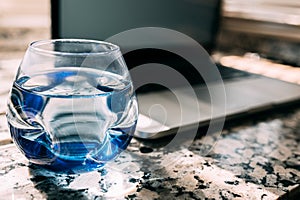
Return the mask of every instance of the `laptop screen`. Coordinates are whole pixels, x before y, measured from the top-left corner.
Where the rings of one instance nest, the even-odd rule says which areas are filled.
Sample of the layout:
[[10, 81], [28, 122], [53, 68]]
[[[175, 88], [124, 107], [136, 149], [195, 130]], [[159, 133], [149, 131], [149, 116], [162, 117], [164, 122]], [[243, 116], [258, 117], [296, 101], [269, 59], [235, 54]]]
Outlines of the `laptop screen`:
[[149, 1], [143, 0], [84, 0], [52, 0], [52, 38], [82, 38], [104, 40], [114, 35], [129, 29], [144, 27], [159, 27], [172, 29], [184, 33], [198, 42], [209, 51], [214, 45], [220, 11], [220, 0], [153, 0]]
[[[57, 0], [52, 0], [52, 38], [81, 38], [103, 40], [121, 32], [131, 29], [143, 27], [159, 27], [171, 29], [185, 34], [198, 42], [209, 52], [213, 49], [219, 23], [221, 0], [152, 0], [150, 1], [142, 0]], [[129, 69], [142, 64], [149, 63], [159, 63], [171, 66], [185, 76], [191, 84], [196, 84], [203, 81], [199, 73], [182, 58], [171, 53], [163, 50], [144, 49], [138, 46], [133, 49], [142, 49], [124, 55], [126, 63]], [[121, 50], [128, 48], [121, 45]]]

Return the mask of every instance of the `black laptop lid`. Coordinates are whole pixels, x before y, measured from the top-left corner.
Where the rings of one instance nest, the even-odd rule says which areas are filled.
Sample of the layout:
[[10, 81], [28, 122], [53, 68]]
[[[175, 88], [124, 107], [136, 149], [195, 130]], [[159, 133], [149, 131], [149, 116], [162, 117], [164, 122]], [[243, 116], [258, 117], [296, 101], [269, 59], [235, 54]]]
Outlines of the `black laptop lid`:
[[[131, 29], [143, 27], [161, 27], [175, 30], [185, 34], [192, 38], [202, 45], [209, 53], [212, 50], [215, 44], [219, 24], [221, 5], [221, 0], [152, 0], [150, 1], [142, 0], [52, 0], [52, 38], [81, 38], [103, 40], [121, 32]], [[159, 63], [171, 66], [183, 74], [192, 84], [200, 82], [199, 73], [185, 62], [184, 59], [163, 50], [145, 49], [142, 47], [135, 47], [135, 49], [143, 49], [123, 55], [129, 68], [131, 68], [146, 63]], [[126, 48], [121, 45], [121, 50]]]

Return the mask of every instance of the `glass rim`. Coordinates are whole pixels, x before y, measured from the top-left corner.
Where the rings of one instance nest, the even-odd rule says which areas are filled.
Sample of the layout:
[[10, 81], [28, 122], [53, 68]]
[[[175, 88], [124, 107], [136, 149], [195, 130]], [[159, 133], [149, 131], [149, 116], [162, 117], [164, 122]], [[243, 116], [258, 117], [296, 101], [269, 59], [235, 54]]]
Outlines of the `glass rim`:
[[[38, 53], [46, 54], [50, 55], [54, 55], [59, 56], [57, 55], [66, 56], [84, 56], [103, 55], [110, 54], [114, 52], [118, 52], [121, 48], [119, 46], [105, 41], [94, 40], [90, 39], [43, 39], [45, 40], [40, 40], [34, 41], [29, 44], [29, 50], [32, 50]], [[90, 52], [68, 52], [52, 50], [44, 49], [40, 46], [49, 44], [48, 45], [56, 43], [56, 42], [65, 43], [78, 43], [80, 44], [87, 43], [106, 46], [111, 47], [103, 51], [92, 51], [92, 47]]]

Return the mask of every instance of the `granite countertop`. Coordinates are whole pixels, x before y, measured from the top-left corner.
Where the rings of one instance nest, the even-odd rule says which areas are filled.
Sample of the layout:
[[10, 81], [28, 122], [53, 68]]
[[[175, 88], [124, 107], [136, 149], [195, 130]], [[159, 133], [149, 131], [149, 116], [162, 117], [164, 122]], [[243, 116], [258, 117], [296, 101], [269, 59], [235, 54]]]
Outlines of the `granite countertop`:
[[[213, 135], [207, 138], [205, 144], [203, 139], [197, 139], [190, 147], [183, 144], [173, 151], [166, 151], [162, 148], [151, 148], [151, 142], [144, 142], [133, 140], [129, 147], [119, 158], [107, 164], [103, 170], [77, 175], [61, 175], [46, 171], [28, 163], [24, 157], [16, 148], [14, 144], [8, 144], [0, 147], [1, 160], [0, 165], [0, 193], [2, 197], [9, 197], [31, 199], [100, 199], [104, 198], [121, 199], [239, 199], [259, 199], [296, 198], [300, 191], [299, 185], [300, 181], [300, 148], [299, 143], [300, 109], [273, 114], [267, 118], [259, 120], [245, 120], [238, 126], [232, 126], [225, 129], [221, 136]], [[202, 156], [202, 151], [213, 146], [212, 150], [207, 156]], [[8, 131], [2, 127], [1, 131]]]
[[188, 141], [182, 142], [177, 148], [168, 150], [163, 147], [167, 140], [147, 141], [141, 141], [133, 139], [127, 150], [120, 155], [117, 159], [107, 164], [102, 170], [76, 175], [63, 175], [50, 172], [30, 164], [10, 141], [5, 116], [5, 101], [14, 71], [10, 66], [15, 65], [19, 61], [0, 61], [1, 76], [0, 113], [0, 130], [1, 140], [0, 153], [1, 157], [0, 166], [0, 199], [139, 199], [275, 199], [279, 198], [286, 199], [298, 199], [300, 191], [300, 109], [299, 105], [247, 118], [232, 122], [225, 127], [221, 135], [215, 134], [205, 137], [199, 137], [192, 144]]

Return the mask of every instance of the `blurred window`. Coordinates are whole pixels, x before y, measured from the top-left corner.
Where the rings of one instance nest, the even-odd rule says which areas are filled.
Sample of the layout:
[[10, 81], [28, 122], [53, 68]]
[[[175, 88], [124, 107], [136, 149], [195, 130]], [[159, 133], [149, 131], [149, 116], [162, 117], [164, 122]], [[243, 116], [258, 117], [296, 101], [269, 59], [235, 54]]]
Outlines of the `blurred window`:
[[4, 59], [8, 59], [21, 58], [29, 43], [35, 40], [46, 39], [50, 38], [50, 27], [51, 23], [50, 16], [50, 0], [1, 0], [0, 7], [0, 60]]
[[270, 22], [300, 26], [300, 1], [298, 0], [252, 0], [248, 1], [234, 0], [224, 0], [224, 16], [229, 17], [248, 19], [253, 19], [253, 20]]
[[224, 19], [223, 24], [224, 30], [247, 33], [252, 33], [257, 35], [261, 35], [274, 37], [279, 38], [283, 38], [295, 41], [300, 41], [300, 0], [252, 0], [248, 1], [234, 0], [224, 0], [223, 13]]

